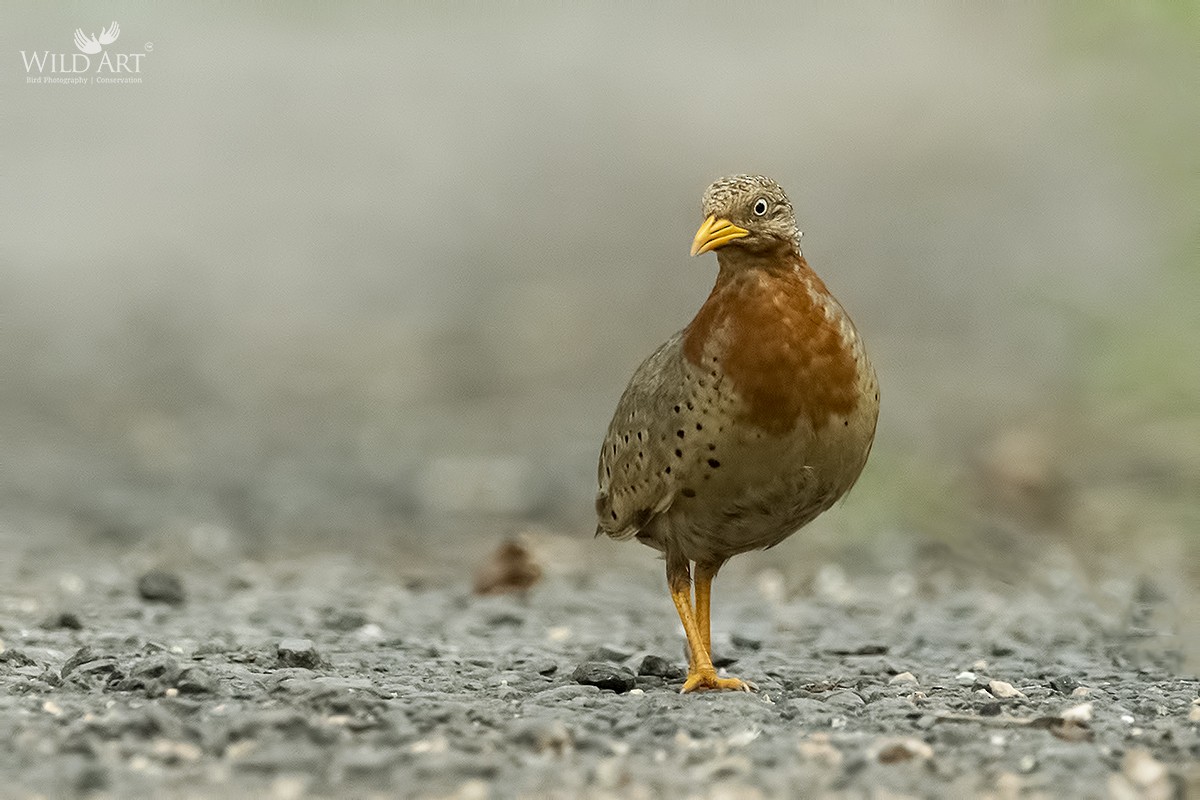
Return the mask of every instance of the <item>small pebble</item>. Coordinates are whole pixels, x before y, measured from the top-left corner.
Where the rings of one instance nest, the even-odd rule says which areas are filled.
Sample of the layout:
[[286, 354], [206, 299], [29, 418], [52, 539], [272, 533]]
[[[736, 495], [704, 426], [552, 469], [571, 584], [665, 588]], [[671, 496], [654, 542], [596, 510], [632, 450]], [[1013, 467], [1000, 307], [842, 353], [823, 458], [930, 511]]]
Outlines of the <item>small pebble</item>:
[[281, 640], [277, 646], [277, 667], [297, 667], [309, 669], [313, 669], [321, 665], [322, 660], [312, 641], [308, 639], [290, 638]]
[[999, 702], [995, 700], [991, 700], [988, 702], [981, 703], [978, 708], [978, 713], [982, 716], [998, 716], [1001, 712], [1001, 706]]
[[137, 591], [142, 598], [149, 601], [178, 605], [183, 603], [185, 599], [184, 589], [181, 579], [174, 573], [158, 570], [151, 570], [138, 578], [137, 585]]
[[956, 675], [955, 679], [958, 684], [965, 686], [972, 686], [976, 681], [977, 677], [976, 673], [969, 671], [964, 671]]
[[751, 650], [757, 650], [761, 649], [763, 642], [762, 637], [750, 635], [750, 634], [734, 632], [731, 636], [731, 642], [736, 647]]
[[642, 660], [636, 673], [640, 676], [655, 676], [667, 679], [679, 679], [685, 677], [686, 671], [681, 667], [658, 655], [648, 654]]
[[634, 688], [636, 684], [636, 677], [631, 670], [625, 667], [603, 662], [586, 662], [579, 665], [572, 674], [572, 680], [583, 685], [590, 685], [620, 693], [626, 692]]
[[856, 709], [861, 708], [865, 705], [865, 701], [860, 695], [853, 691], [847, 690], [832, 692], [825, 699], [825, 704], [847, 709]]
[[176, 682], [175, 688], [181, 693], [194, 694], [204, 694], [216, 692], [218, 686], [218, 681], [213, 675], [203, 668], [196, 666], [192, 666], [183, 670]]
[[551, 675], [557, 672], [558, 666], [556, 662], [550, 659], [538, 659], [532, 665], [532, 671], [540, 675], [547, 676]]
[[905, 671], [894, 676], [888, 681], [889, 685], [893, 685], [905, 683], [910, 683], [915, 685], [919, 685], [919, 682], [915, 676], [910, 672]]
[[993, 696], [1003, 699], [1008, 698], [1025, 697], [1024, 693], [1017, 689], [1007, 682], [993, 679], [988, 683], [988, 690]]
[[73, 671], [82, 665], [101, 658], [91, 647], [85, 645], [81, 647], [65, 662], [60, 671], [60, 677], [65, 678]]
[[43, 628], [52, 630], [56, 629], [83, 630], [83, 625], [78, 615], [72, 612], [61, 612], [52, 615], [44, 620], [41, 624]]
[[1064, 721], [1074, 723], [1086, 723], [1091, 721], [1093, 717], [1093, 705], [1090, 701], [1072, 707], [1062, 712], [1061, 717]]
[[1070, 695], [1079, 684], [1074, 678], [1068, 675], [1060, 675], [1049, 679], [1048, 684], [1052, 689], [1061, 694]]

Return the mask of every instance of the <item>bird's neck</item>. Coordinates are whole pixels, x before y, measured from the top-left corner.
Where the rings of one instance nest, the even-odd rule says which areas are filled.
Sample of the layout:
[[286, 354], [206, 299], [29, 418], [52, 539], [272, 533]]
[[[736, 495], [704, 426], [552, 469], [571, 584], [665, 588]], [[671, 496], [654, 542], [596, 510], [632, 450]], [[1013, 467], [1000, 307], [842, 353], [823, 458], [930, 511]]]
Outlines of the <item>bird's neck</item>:
[[726, 247], [716, 252], [719, 270], [716, 282], [716, 289], [748, 277], [756, 276], [789, 280], [800, 279], [807, 283], [814, 279], [820, 284], [820, 281], [797, 249], [793, 246], [781, 244], [774, 248], [759, 250], [751, 250], [739, 247]]

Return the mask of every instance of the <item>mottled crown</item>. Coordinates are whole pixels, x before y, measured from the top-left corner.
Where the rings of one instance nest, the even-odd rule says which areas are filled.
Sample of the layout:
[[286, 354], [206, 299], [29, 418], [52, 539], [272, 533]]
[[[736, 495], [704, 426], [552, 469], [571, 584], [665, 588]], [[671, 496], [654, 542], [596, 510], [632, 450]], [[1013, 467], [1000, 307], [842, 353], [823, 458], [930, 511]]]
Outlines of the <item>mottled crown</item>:
[[791, 204], [784, 191], [774, 180], [765, 176], [741, 174], [721, 178], [713, 182], [704, 193], [702, 204], [703, 216], [719, 215], [726, 212], [739, 201], [751, 196], [765, 196], [769, 199], [787, 207], [788, 211], [794, 213]]
[[[792, 241], [798, 253], [802, 234], [797, 228], [793, 206], [781, 186], [769, 177], [758, 175], [739, 174], [721, 178], [712, 183], [705, 191], [702, 202], [702, 215], [730, 219], [740, 225], [748, 226], [753, 236], [739, 242], [742, 246], [753, 245], [755, 240], [767, 235]], [[766, 218], [756, 218], [750, 215], [750, 209], [758, 198], [766, 198], [771, 210]]]

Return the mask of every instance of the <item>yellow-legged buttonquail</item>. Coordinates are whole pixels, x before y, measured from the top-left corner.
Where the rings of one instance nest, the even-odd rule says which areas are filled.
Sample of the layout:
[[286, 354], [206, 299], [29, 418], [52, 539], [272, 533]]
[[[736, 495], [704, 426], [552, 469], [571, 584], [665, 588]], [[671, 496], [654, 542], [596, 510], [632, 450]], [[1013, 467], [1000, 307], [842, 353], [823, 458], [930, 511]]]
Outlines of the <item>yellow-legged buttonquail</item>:
[[[692, 256], [716, 250], [719, 270], [713, 290], [689, 325], [664, 343], [634, 373], [616, 409], [600, 452], [597, 532], [618, 539], [634, 538], [664, 553], [668, 585], [688, 640], [690, 668], [682, 691], [750, 688], [740, 679], [719, 677], [711, 661], [710, 594], [712, 579], [730, 556], [775, 545], [823, 512], [852, 487], [864, 466], [874, 438], [879, 405], [877, 377], [851, 319], [801, 255], [793, 208], [779, 184], [763, 176], [737, 175], [715, 181], [703, 195], [703, 221], [693, 241]], [[692, 563], [695, 567], [695, 596], [692, 600]]]

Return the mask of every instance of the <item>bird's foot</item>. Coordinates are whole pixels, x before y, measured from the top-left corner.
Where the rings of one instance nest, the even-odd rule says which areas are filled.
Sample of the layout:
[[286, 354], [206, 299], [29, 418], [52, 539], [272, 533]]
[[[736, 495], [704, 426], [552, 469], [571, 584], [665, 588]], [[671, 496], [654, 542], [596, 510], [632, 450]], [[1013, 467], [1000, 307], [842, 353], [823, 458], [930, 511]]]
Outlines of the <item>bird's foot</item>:
[[703, 691], [719, 691], [726, 690], [750, 692], [755, 688], [753, 684], [737, 678], [723, 678], [718, 676], [714, 668], [710, 667], [690, 671], [680, 693], [687, 693]]

